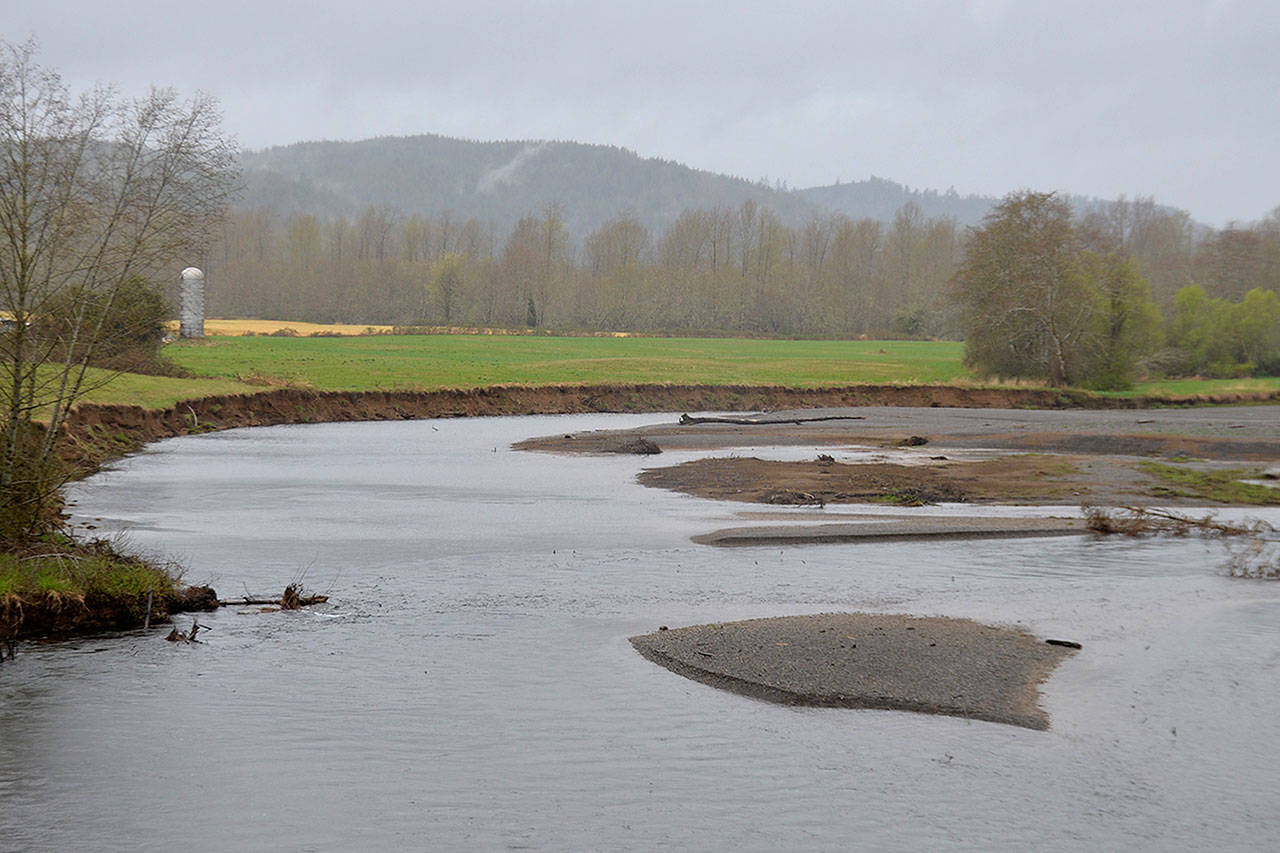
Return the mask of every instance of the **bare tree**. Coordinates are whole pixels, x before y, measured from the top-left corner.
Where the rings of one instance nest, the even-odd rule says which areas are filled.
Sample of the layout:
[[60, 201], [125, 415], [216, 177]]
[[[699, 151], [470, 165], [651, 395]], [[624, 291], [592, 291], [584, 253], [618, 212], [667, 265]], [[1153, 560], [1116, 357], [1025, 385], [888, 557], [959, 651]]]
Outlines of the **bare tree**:
[[7, 322], [0, 338], [0, 537], [29, 536], [46, 524], [64, 478], [53, 448], [71, 406], [103, 378], [89, 368], [97, 350], [106, 343], [117, 298], [133, 281], [171, 276], [208, 241], [225, 208], [235, 183], [235, 148], [221, 131], [216, 102], [203, 95], [185, 101], [170, 90], [154, 90], [138, 100], [124, 99], [102, 86], [75, 96], [54, 72], [35, 63], [33, 42], [17, 45], [0, 42], [0, 308]]

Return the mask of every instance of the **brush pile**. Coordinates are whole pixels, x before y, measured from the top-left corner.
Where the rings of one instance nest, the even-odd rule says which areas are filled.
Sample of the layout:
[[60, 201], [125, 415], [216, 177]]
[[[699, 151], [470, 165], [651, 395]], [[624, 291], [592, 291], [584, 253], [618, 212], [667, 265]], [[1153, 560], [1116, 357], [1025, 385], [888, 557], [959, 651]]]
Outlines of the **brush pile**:
[[1159, 509], [1131, 506], [1112, 508], [1085, 506], [1083, 510], [1088, 529], [1098, 534], [1117, 534], [1135, 537], [1162, 534], [1178, 536], [1198, 535], [1207, 537], [1250, 536], [1262, 537], [1275, 531], [1273, 527], [1265, 522], [1254, 520], [1235, 523], [1218, 521], [1213, 513], [1197, 518]]
[[1247, 520], [1236, 523], [1218, 521], [1213, 514], [1195, 518], [1163, 510], [1129, 506], [1113, 509], [1088, 506], [1083, 508], [1088, 528], [1098, 534], [1117, 534], [1135, 537], [1163, 534], [1182, 537], [1233, 538], [1233, 542], [1227, 545], [1228, 556], [1221, 567], [1229, 577], [1280, 581], [1280, 540], [1275, 527], [1261, 520]]

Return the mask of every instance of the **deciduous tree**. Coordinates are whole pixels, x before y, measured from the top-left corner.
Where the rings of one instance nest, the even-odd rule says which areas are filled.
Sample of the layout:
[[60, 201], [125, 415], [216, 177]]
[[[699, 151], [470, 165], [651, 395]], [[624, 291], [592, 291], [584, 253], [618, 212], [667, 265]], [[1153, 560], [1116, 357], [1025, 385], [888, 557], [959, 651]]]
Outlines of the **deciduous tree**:
[[1147, 283], [1123, 254], [1087, 252], [1084, 237], [1073, 221], [1070, 205], [1053, 194], [1024, 191], [1008, 195], [970, 236], [962, 262], [953, 280], [953, 293], [959, 305], [966, 337], [966, 359], [975, 370], [1000, 376], [1042, 378], [1054, 385], [1085, 384], [1112, 386], [1127, 382], [1134, 362], [1153, 347], [1158, 318]]
[[0, 306], [10, 321], [0, 338], [0, 537], [28, 536], [45, 524], [66, 472], [59, 471], [53, 447], [70, 408], [97, 380], [89, 369], [99, 352], [111, 345], [117, 306], [139, 277], [156, 281], [173, 276], [206, 242], [222, 214], [234, 185], [236, 151], [222, 132], [215, 102], [201, 95], [186, 101], [170, 90], [156, 90], [137, 100], [122, 99], [102, 85], [81, 95], [72, 94], [55, 73], [36, 64], [33, 44], [0, 44]]

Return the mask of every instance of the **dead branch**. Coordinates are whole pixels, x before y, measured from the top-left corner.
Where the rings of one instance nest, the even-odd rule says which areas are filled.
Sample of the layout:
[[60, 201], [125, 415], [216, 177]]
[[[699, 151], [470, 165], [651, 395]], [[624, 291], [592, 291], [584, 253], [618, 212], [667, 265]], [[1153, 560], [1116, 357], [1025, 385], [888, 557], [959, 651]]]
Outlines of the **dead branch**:
[[191, 629], [186, 632], [179, 631], [176, 625], [165, 638], [168, 642], [178, 642], [186, 644], [197, 643], [202, 643], [195, 637], [202, 627], [206, 630], [212, 630], [205, 626], [200, 626], [197, 619], [193, 618]]
[[1275, 530], [1272, 526], [1260, 520], [1254, 520], [1235, 524], [1216, 520], [1213, 513], [1197, 518], [1162, 510], [1143, 507], [1127, 506], [1112, 509], [1084, 505], [1083, 510], [1088, 528], [1095, 533], [1134, 536], [1153, 535], [1163, 533], [1178, 536], [1196, 534], [1204, 536], [1259, 536]]

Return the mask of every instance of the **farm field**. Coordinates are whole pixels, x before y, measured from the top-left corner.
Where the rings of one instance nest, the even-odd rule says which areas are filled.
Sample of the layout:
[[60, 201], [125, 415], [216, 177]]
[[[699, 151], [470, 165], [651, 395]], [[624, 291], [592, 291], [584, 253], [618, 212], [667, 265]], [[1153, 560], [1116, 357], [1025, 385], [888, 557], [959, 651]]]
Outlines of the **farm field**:
[[[222, 394], [251, 393], [274, 387], [292, 386], [320, 390], [423, 390], [510, 385], [637, 384], [778, 385], [801, 388], [863, 384], [938, 384], [972, 386], [1000, 384], [978, 380], [962, 366], [963, 343], [919, 341], [817, 341], [677, 338], [448, 335], [309, 337], [211, 336], [200, 342], [181, 341], [166, 347], [166, 355], [193, 375], [188, 379], [121, 374], [88, 396], [89, 401], [162, 408], [183, 400]], [[1205, 396], [1280, 391], [1280, 377], [1213, 380], [1184, 379], [1151, 381], [1116, 395]]]
[[963, 344], [955, 342], [885, 341], [814, 341], [627, 337], [623, 338], [463, 335], [376, 336], [337, 338], [211, 337], [200, 343], [179, 342], [166, 349], [167, 356], [193, 374], [228, 379], [272, 380], [274, 384], [294, 383], [322, 390], [343, 390], [468, 388], [499, 384], [574, 384], [649, 383], [740, 385], [781, 385], [809, 387], [863, 383], [948, 383], [973, 381], [961, 363]]

